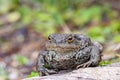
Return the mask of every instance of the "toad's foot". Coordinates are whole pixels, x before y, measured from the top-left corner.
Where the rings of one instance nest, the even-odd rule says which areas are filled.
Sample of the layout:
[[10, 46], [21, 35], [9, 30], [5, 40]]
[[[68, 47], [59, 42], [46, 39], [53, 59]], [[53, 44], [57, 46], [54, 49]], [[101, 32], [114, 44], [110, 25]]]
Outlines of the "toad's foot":
[[39, 76], [47, 76], [53, 74], [54, 74], [58, 73], [54, 70], [50, 70], [46, 68], [44, 68], [39, 71]]
[[88, 62], [81, 64], [76, 67], [77, 69], [81, 67], [86, 68], [84, 67], [89, 67], [92, 63], [93, 62], [89, 61]]

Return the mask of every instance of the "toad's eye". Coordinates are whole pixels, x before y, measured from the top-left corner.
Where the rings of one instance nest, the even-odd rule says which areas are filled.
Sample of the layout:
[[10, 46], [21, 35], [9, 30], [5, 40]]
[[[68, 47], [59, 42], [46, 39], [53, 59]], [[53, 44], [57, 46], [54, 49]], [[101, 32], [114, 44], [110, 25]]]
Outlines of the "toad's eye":
[[51, 37], [49, 35], [48, 40], [51, 40]]
[[73, 40], [72, 36], [71, 38], [70, 36], [67, 40], [68, 43], [71, 43]]

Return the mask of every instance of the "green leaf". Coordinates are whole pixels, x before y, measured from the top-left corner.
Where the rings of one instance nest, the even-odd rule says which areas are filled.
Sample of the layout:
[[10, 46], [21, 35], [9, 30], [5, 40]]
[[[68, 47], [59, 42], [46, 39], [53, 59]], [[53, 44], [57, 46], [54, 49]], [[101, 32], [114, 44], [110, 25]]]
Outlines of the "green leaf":
[[99, 27], [93, 27], [89, 29], [87, 35], [88, 33], [88, 36], [92, 38], [92, 39], [96, 41], [103, 42], [105, 41], [105, 35], [103, 33], [103, 28], [102, 28], [98, 26]]
[[113, 39], [113, 42], [119, 43], [120, 41], [120, 35], [116, 35]]
[[119, 33], [120, 29], [120, 21], [118, 20], [119, 21], [114, 20], [116, 21], [112, 21], [110, 25], [110, 29], [111, 27], [112, 32], [117, 33]]
[[35, 20], [33, 19], [32, 14], [33, 14], [31, 9], [30, 8], [26, 6], [22, 6], [21, 8], [20, 6], [19, 12], [21, 13], [21, 17], [23, 18], [21, 18], [23, 23], [25, 24], [29, 24], [31, 22]]
[[39, 12], [36, 14], [35, 15], [37, 20], [39, 20], [45, 22], [52, 20], [51, 15], [47, 13]]
[[39, 76], [38, 72], [32, 71], [34, 72], [32, 72], [27, 76], [28, 78], [36, 76]]
[[57, 25], [63, 25], [64, 24], [64, 20], [62, 16], [63, 15], [58, 14], [54, 14], [53, 17], [54, 20]]
[[102, 10], [100, 6], [93, 6], [89, 8], [83, 8], [75, 12], [74, 16], [74, 20], [73, 20], [76, 24], [83, 25], [88, 22], [92, 20], [100, 21], [102, 12]]
[[13, 56], [14, 62], [15, 60], [18, 64], [19, 65], [23, 65], [28, 63], [28, 58], [22, 55], [18, 54]]
[[111, 64], [111, 62], [109, 61], [102, 61], [98, 64], [101, 66], [105, 66], [109, 64]]

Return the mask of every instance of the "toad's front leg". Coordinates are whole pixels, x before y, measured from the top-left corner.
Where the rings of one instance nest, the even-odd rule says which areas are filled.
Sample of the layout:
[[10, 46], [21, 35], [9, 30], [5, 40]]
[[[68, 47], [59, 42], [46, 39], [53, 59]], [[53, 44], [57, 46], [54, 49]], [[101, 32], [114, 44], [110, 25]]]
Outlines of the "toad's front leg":
[[101, 59], [101, 53], [98, 47], [94, 46], [90, 46], [89, 48], [91, 49], [89, 55], [90, 53], [90, 57], [89, 61], [88, 61], [85, 63], [78, 65], [77, 68], [83, 67], [96, 66], [98, 65]]
[[40, 52], [38, 57], [37, 62], [36, 68], [40, 76], [47, 76], [48, 75], [58, 73], [56, 71], [47, 69], [45, 66], [46, 62], [45, 61], [45, 56], [47, 53], [47, 51], [42, 51], [44, 52]]

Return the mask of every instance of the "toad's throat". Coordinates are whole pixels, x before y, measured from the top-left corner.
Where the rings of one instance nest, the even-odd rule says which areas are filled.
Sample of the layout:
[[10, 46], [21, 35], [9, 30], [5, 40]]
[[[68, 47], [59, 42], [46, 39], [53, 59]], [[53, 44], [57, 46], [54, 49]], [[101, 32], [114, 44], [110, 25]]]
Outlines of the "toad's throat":
[[64, 43], [60, 44], [54, 44], [56, 43], [52, 44], [48, 43], [50, 44], [46, 44], [47, 51], [48, 50], [59, 52], [67, 52], [76, 51], [80, 49], [80, 45], [70, 44], [62, 44]]

